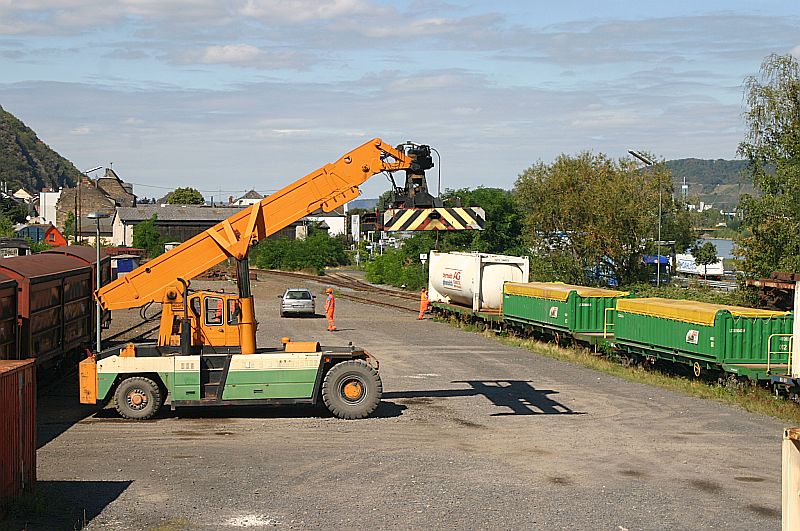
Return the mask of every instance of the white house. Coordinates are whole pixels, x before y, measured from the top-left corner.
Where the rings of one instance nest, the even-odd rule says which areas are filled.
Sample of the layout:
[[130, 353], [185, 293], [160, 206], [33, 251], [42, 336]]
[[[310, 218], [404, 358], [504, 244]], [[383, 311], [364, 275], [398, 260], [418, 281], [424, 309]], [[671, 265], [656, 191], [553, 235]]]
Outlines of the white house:
[[49, 223], [55, 225], [56, 223], [56, 205], [61, 195], [61, 190], [57, 191], [43, 191], [39, 193], [39, 213], [40, 223], [46, 224]]

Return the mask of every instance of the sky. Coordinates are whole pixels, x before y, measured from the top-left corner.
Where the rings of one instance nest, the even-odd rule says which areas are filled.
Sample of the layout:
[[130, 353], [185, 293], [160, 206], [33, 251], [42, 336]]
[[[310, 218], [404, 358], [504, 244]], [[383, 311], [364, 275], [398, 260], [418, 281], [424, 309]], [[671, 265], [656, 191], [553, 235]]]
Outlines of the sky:
[[[589, 151], [622, 158], [630, 148], [647, 152], [658, 158], [734, 158], [745, 133], [743, 83], [770, 53], [800, 55], [800, 1], [739, 1], [544, 1], [203, 0], [0, 0], [0, 105], [34, 130], [40, 139], [83, 170], [109, 165], [143, 197], [161, 197], [175, 187], [191, 186], [216, 199], [241, 195], [251, 188], [265, 194], [293, 182], [376, 136], [393, 145], [408, 141], [432, 145], [441, 156], [429, 177], [432, 188], [440, 176], [442, 189], [484, 186], [511, 188], [519, 174], [538, 161], [551, 162], [559, 155]], [[375, 197], [388, 188], [386, 179], [378, 174], [361, 187], [365, 197]]]

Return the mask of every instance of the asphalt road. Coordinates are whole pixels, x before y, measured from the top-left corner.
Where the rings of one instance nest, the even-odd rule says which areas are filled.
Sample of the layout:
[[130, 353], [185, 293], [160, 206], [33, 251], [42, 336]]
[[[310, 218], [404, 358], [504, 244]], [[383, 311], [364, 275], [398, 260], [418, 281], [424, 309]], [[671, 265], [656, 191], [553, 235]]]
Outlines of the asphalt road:
[[[168, 411], [149, 422], [122, 422], [107, 411], [90, 417], [94, 409], [79, 406], [72, 381], [51, 389], [40, 399], [39, 493], [52, 504], [30, 510], [27, 529], [76, 528], [76, 523], [90, 529], [265, 529], [269, 528], [376, 529], [778, 529], [780, 525], [780, 454], [783, 423], [719, 404], [621, 380], [512, 347], [438, 323], [417, 321], [415, 315], [341, 300], [337, 301], [337, 333], [327, 333], [324, 319], [279, 319], [276, 297], [288, 281], [264, 277], [254, 284], [259, 322], [259, 344], [277, 343], [282, 336], [342, 345], [351, 340], [380, 359], [385, 398], [373, 418], [355, 421], [337, 420], [321, 409], [295, 407]], [[316, 292], [321, 307], [323, 284], [305, 283]]]

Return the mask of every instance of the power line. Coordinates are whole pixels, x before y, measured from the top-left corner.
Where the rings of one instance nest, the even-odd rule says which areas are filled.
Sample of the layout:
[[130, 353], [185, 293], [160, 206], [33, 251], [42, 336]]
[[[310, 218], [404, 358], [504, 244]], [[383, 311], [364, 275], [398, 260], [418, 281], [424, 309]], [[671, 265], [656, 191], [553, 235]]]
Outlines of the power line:
[[[255, 189], [247, 189], [225, 190], [215, 189], [211, 190], [197, 189], [199, 192], [206, 193], [245, 193], [249, 191]], [[154, 185], [125, 181], [125, 182], [139, 187], [159, 189], [172, 191], [176, 189], [176, 187], [170, 187]], [[256, 192], [263, 193], [272, 193], [278, 190], [276, 189], [266, 189], [264, 190], [255, 190]]]

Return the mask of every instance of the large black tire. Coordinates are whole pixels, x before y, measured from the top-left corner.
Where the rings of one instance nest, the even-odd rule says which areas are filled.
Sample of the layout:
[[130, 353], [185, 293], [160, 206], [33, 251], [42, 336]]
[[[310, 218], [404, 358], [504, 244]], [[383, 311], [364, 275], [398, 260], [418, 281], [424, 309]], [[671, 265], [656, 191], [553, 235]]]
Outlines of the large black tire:
[[367, 417], [375, 410], [380, 402], [382, 391], [382, 384], [378, 371], [362, 360], [351, 360], [341, 362], [333, 366], [325, 376], [322, 386], [322, 398], [326, 406], [334, 416], [344, 419], [359, 419]]
[[114, 404], [116, 409], [121, 416], [128, 419], [143, 420], [151, 418], [160, 408], [162, 404], [161, 391], [157, 383], [150, 379], [143, 377], [130, 377], [119, 383], [114, 396]]

